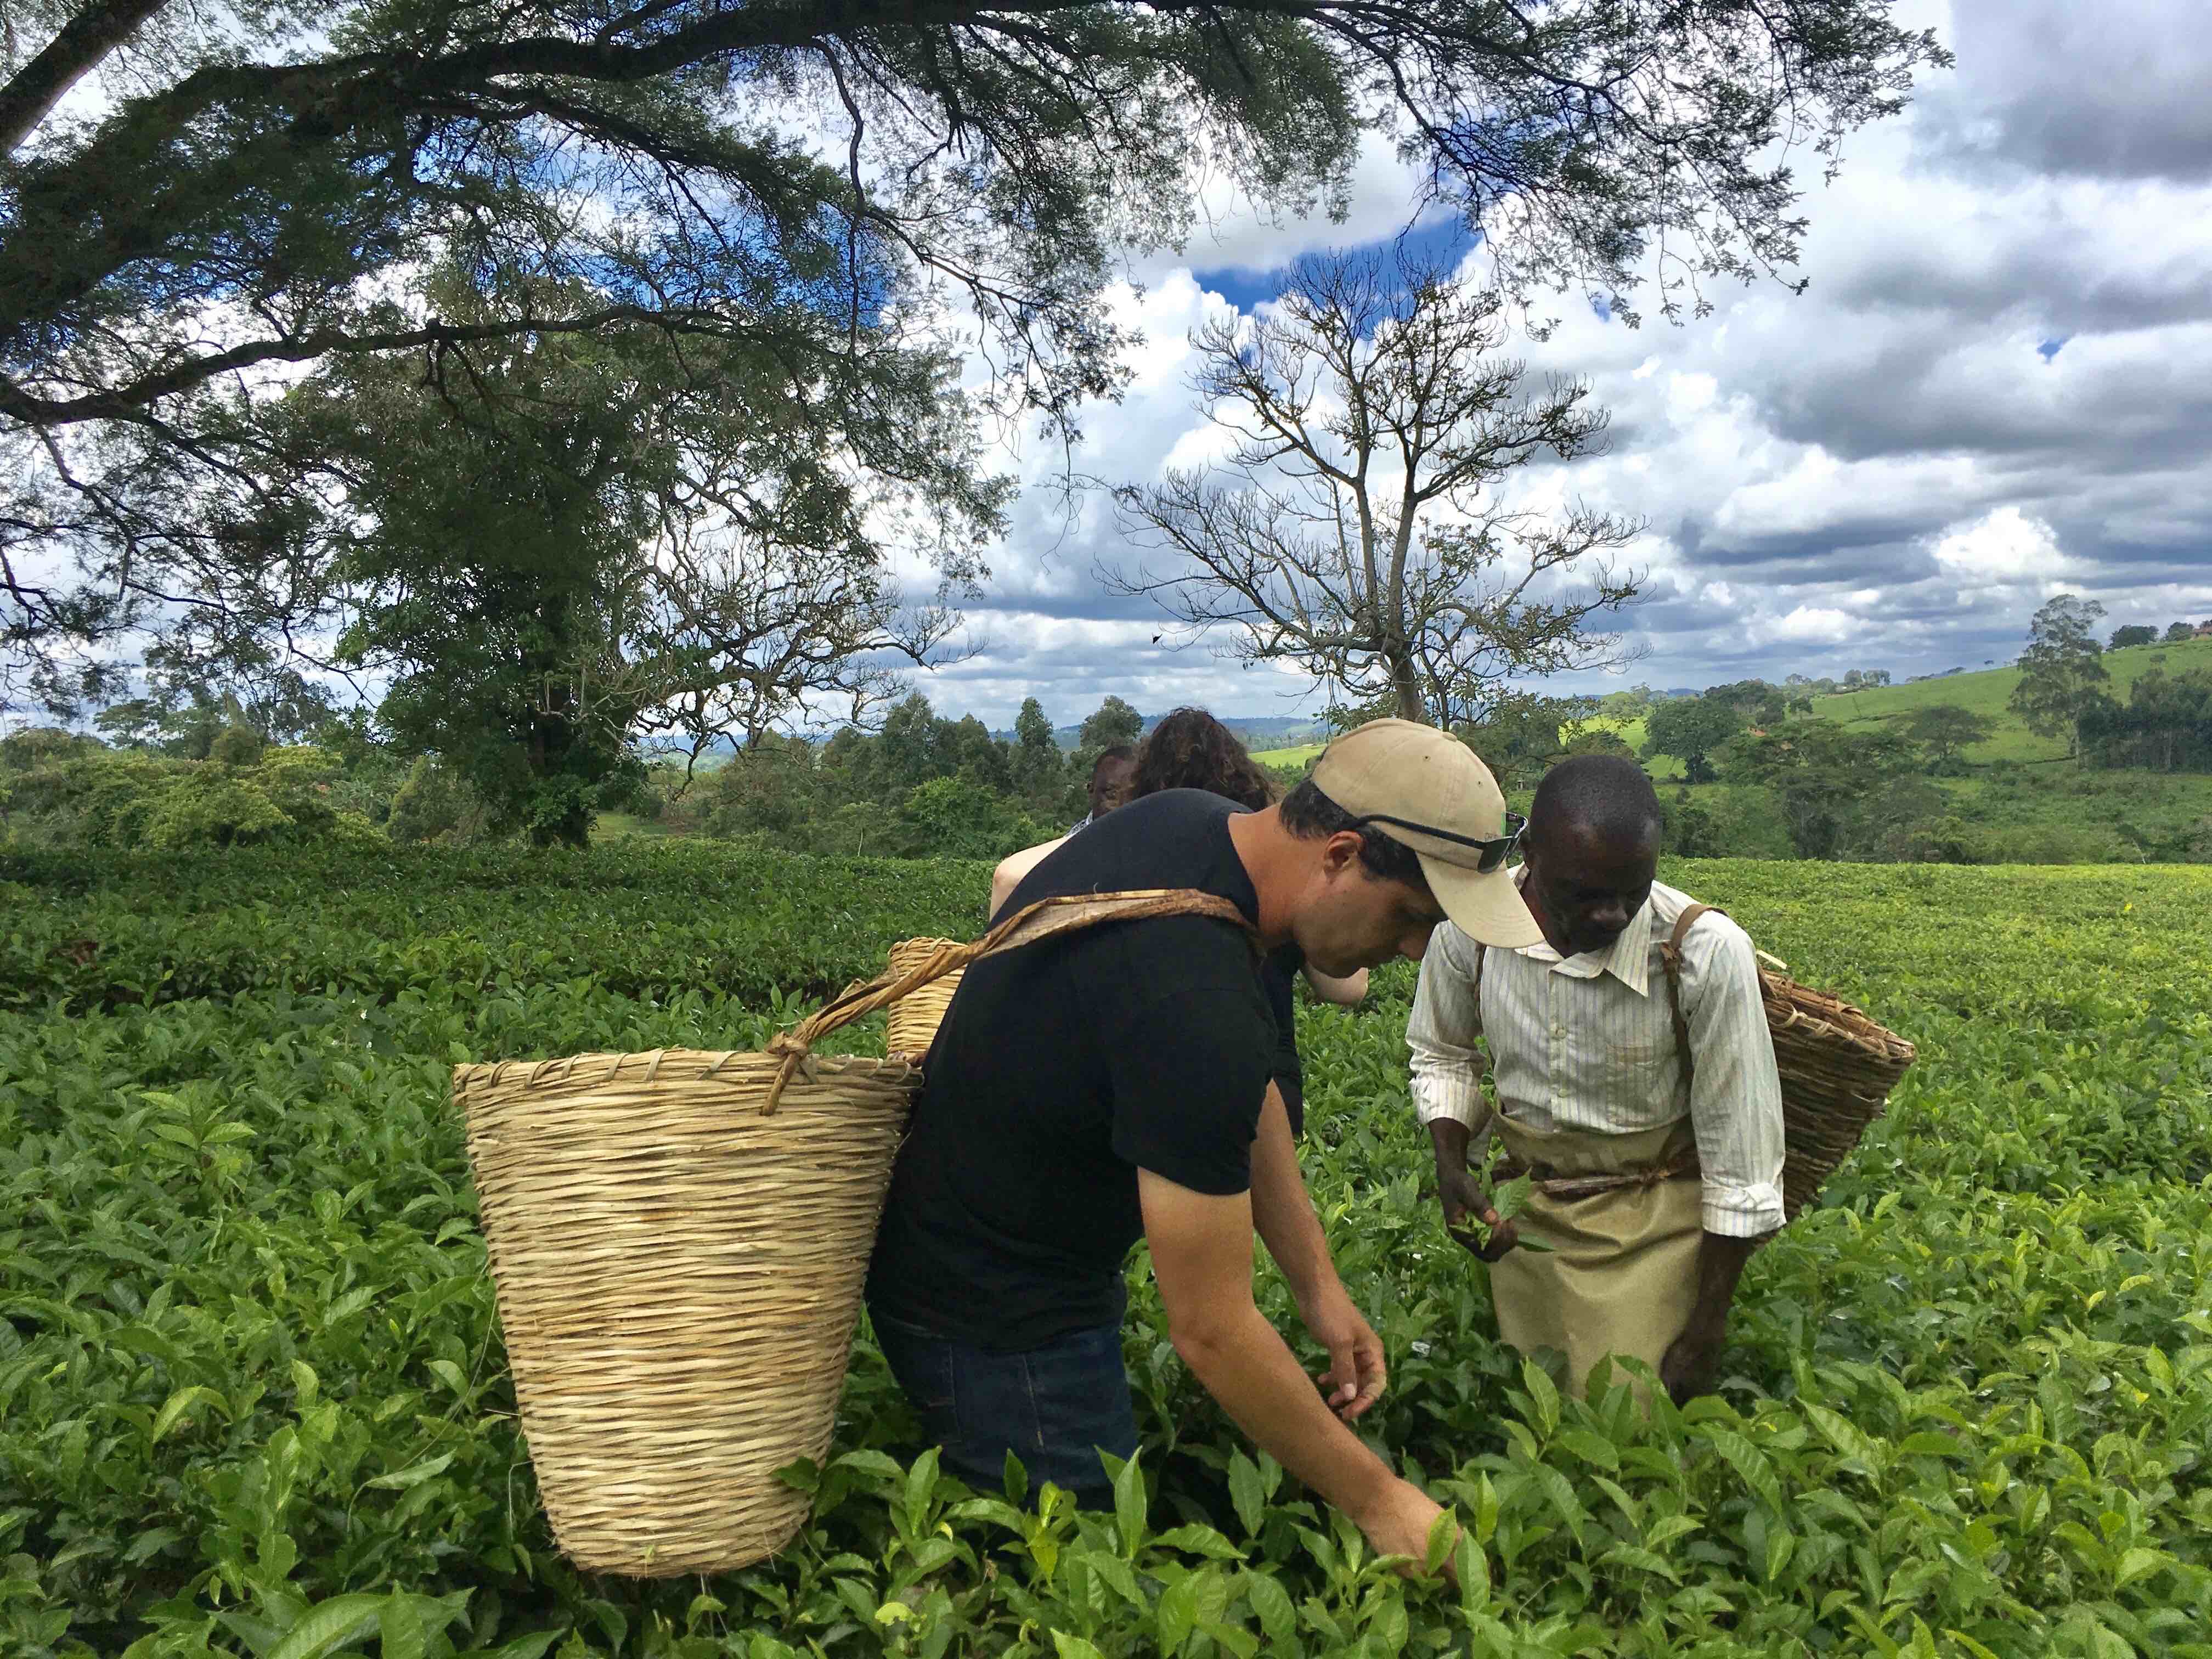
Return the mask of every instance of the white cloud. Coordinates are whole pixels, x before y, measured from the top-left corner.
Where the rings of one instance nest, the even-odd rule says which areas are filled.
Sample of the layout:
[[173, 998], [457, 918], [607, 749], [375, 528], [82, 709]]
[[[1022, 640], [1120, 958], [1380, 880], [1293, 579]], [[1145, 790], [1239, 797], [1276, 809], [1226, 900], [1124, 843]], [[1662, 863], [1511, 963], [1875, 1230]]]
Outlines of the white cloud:
[[1800, 605], [1762, 630], [1767, 639], [1778, 641], [1808, 641], [1822, 643], [1838, 643], [1855, 637], [1863, 631], [1864, 624], [1841, 610], [1827, 607]]
[[[1550, 339], [1512, 345], [1534, 375], [1580, 375], [1613, 416], [1610, 453], [1572, 465], [1531, 467], [1508, 487], [1516, 501], [1583, 501], [1649, 525], [1634, 556], [1651, 578], [1632, 627], [1651, 651], [1634, 676], [1665, 686], [1885, 665], [1899, 677], [2016, 654], [2034, 605], [2063, 586], [2100, 599], [2118, 623], [2212, 614], [2212, 251], [2211, 34], [2195, 8], [2130, 0], [2089, 9], [2059, 0], [1919, 0], [1899, 21], [1936, 27], [1960, 53], [1957, 74], [1928, 76], [1907, 115], [1855, 136], [1833, 186], [1807, 167], [1805, 294], [1769, 282], [1709, 291], [1715, 315], [1677, 328], [1653, 320], [1635, 331], [1565, 300]], [[1362, 152], [1353, 223], [1270, 228], [1231, 211], [1214, 234], [1142, 272], [1146, 343], [1125, 403], [1091, 413], [1080, 468], [1103, 478], [1138, 478], [1217, 453], [1220, 437], [1189, 408], [1186, 332], [1213, 305], [1193, 272], [1277, 270], [1300, 252], [1395, 232], [1412, 196], [1387, 147]], [[1096, 617], [1125, 629], [1080, 669], [1024, 682], [1073, 716], [1112, 690], [1149, 708], [1153, 686], [1234, 713], [1273, 712], [1276, 682], [1195, 649], [1173, 655], [1152, 643], [1157, 616], [1099, 592], [1091, 567], [1126, 555], [1109, 515], [1091, 507], [1065, 524], [1041, 500], [1022, 503], [1001, 605], [1029, 614]], [[1022, 671], [1007, 664], [986, 708], [995, 725], [1010, 720]], [[981, 684], [965, 672], [938, 694], [951, 707]]]
[[2030, 586], [2074, 574], [2050, 525], [2007, 505], [1942, 537], [1931, 550], [1937, 563], [1946, 571], [1960, 577], [1999, 586]]

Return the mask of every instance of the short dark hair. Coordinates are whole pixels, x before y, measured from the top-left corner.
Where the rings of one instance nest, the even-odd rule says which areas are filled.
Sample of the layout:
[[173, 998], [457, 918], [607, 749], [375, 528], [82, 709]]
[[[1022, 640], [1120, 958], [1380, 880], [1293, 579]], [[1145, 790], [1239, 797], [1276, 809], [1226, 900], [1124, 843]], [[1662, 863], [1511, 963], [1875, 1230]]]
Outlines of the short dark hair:
[[1636, 761], [1620, 755], [1587, 755], [1571, 757], [1554, 766], [1540, 781], [1529, 812], [1529, 836], [1540, 841], [1556, 828], [1577, 830], [1607, 840], [1636, 841], [1660, 835], [1665, 820], [1651, 779]]
[[1360, 862], [1372, 878], [1397, 881], [1425, 894], [1431, 890], [1415, 850], [1378, 830], [1361, 823], [1322, 791], [1308, 778], [1294, 787], [1279, 805], [1279, 816], [1284, 829], [1299, 839], [1322, 839], [1349, 830], [1360, 835]]
[[1115, 809], [1131, 798], [1130, 785], [1135, 769], [1135, 752], [1127, 745], [1113, 745], [1102, 751], [1095, 759], [1086, 793], [1091, 815], [1095, 818]]

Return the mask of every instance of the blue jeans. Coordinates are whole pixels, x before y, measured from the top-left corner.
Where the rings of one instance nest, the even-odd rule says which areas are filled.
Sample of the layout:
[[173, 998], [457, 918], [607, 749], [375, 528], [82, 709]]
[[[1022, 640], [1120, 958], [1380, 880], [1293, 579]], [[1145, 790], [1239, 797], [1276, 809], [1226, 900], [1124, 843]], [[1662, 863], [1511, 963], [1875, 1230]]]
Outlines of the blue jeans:
[[1085, 1329], [1024, 1352], [998, 1353], [944, 1337], [872, 1310], [878, 1346], [921, 1420], [925, 1438], [942, 1446], [942, 1464], [970, 1485], [988, 1492], [1000, 1489], [1006, 1453], [1012, 1452], [1026, 1470], [1032, 1493], [1047, 1480], [1072, 1492], [1085, 1507], [1111, 1508], [1112, 1491], [1097, 1453], [1103, 1449], [1125, 1460], [1137, 1449], [1133, 1411], [1117, 1326]]

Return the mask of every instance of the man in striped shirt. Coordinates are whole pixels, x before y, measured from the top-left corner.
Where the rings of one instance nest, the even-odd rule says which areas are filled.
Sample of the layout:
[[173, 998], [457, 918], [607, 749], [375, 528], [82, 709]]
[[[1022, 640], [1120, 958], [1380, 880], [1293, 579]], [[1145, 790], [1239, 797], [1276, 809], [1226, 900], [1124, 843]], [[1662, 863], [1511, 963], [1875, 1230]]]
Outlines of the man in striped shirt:
[[[1678, 1403], [1713, 1387], [1733, 1291], [1754, 1243], [1782, 1225], [1784, 1136], [1779, 1085], [1752, 945], [1741, 929], [1717, 911], [1698, 916], [1680, 940], [1679, 1023], [1662, 957], [1692, 898], [1655, 880], [1662, 823], [1657, 798], [1643, 770], [1624, 757], [1582, 757], [1555, 767], [1540, 783], [1521, 842], [1520, 891], [1544, 939], [1521, 950], [1486, 949], [1448, 923], [1436, 929], [1424, 959], [1409, 1030], [1415, 1106], [1431, 1138], [1446, 1221], [1456, 1230], [1472, 1215], [1492, 1224], [1486, 1248], [1501, 1336], [1518, 1350], [1562, 1349], [1577, 1392], [1599, 1358], [1618, 1352], [1649, 1363]], [[1494, 1132], [1507, 1153], [1493, 1180], [1528, 1173], [1536, 1178], [1523, 1214], [1502, 1224], [1472, 1168]], [[1485, 1071], [1494, 1073], [1495, 1109], [1480, 1086]], [[1513, 1248], [1523, 1240], [1549, 1247], [1542, 1253]]]

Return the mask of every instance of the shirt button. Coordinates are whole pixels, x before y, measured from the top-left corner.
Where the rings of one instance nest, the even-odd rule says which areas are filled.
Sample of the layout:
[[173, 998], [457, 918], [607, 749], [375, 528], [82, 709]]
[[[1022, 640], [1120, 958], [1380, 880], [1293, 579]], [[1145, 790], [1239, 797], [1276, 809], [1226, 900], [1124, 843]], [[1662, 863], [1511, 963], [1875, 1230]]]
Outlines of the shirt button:
[[1551, 1034], [1556, 1038], [1564, 1038], [1566, 1034], [1566, 1028], [1562, 1024], [1555, 1024]]

